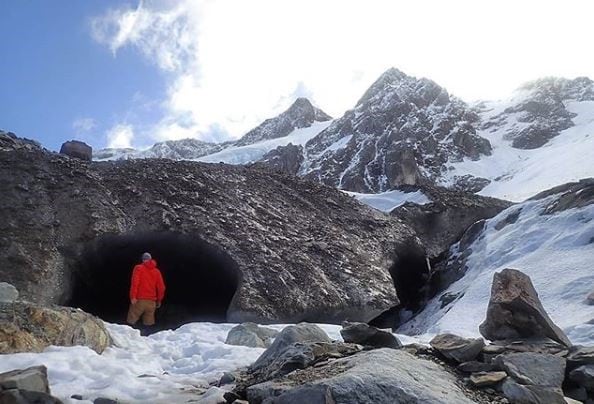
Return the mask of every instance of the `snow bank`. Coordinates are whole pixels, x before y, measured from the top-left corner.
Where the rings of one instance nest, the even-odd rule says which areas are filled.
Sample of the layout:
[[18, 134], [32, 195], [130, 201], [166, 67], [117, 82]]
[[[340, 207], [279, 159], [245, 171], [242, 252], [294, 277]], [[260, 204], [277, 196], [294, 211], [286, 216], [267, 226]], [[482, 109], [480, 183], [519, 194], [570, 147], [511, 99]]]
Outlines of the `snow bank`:
[[[545, 308], [554, 322], [562, 328], [574, 344], [594, 345], [594, 325], [586, 323], [594, 318], [594, 306], [586, 305], [585, 298], [594, 288], [594, 245], [591, 241], [594, 236], [594, 205], [571, 209], [550, 215], [541, 215], [542, 209], [559, 195], [536, 201], [531, 201], [508, 208], [489, 221], [482, 236], [471, 245], [472, 254], [468, 258], [468, 269], [464, 277], [450, 286], [446, 292], [464, 294], [461, 298], [445, 308], [440, 307], [439, 296], [432, 300], [420, 314], [400, 328], [399, 333], [414, 334], [450, 332], [465, 336], [479, 336], [478, 326], [485, 318], [493, 274], [505, 268], [519, 269], [530, 276]], [[519, 220], [498, 230], [494, 227], [509, 215], [521, 209]], [[457, 253], [458, 245], [453, 245], [452, 251]]]
[[415, 203], [420, 205], [430, 203], [431, 201], [427, 196], [420, 191], [406, 193], [398, 190], [393, 190], [382, 193], [374, 194], [366, 194], [347, 191], [342, 191], [347, 194], [354, 197], [361, 202], [383, 212], [389, 212], [395, 208], [407, 202]]
[[324, 122], [315, 122], [309, 127], [295, 130], [285, 137], [267, 140], [253, 144], [244, 146], [230, 147], [219, 152], [201, 157], [195, 160], [198, 161], [212, 163], [245, 164], [257, 161], [270, 151], [275, 149], [280, 146], [285, 146], [291, 143], [294, 145], [303, 145], [308, 141], [330, 125], [331, 121]]
[[[512, 148], [510, 140], [503, 139], [510, 126], [519, 127], [526, 124], [510, 117], [507, 124], [492, 132], [487, 130], [479, 131], [479, 135], [488, 139], [493, 147], [492, 156], [483, 156], [480, 160], [474, 161], [467, 159], [461, 162], [451, 164], [450, 170], [441, 183], [446, 186], [453, 184], [455, 177], [470, 174], [474, 176], [486, 178], [492, 181], [489, 185], [479, 192], [480, 195], [489, 196], [520, 202], [542, 191], [564, 183], [576, 181], [580, 179], [594, 176], [594, 101], [585, 101], [581, 102], [567, 102], [566, 109], [578, 115], [572, 119], [576, 125], [565, 130], [542, 147], [530, 150]], [[490, 110], [483, 114], [484, 121], [500, 113], [514, 102], [490, 103]]]

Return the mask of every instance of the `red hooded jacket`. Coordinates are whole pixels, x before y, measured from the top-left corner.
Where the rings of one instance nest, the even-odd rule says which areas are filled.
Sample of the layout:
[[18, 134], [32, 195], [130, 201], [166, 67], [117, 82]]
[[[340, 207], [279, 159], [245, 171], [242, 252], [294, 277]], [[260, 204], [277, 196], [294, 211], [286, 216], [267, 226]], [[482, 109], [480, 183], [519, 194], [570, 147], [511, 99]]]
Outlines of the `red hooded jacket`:
[[161, 273], [157, 267], [156, 261], [151, 259], [135, 266], [133, 271], [130, 292], [130, 299], [134, 299], [151, 300], [159, 302], [163, 300], [165, 292], [165, 285]]

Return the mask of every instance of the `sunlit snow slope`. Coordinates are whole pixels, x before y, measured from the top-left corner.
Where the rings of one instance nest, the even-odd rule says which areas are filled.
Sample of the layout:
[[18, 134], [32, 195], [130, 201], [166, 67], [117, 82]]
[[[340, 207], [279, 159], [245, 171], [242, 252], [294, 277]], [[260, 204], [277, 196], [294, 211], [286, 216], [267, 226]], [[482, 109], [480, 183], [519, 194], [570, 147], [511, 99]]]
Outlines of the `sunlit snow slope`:
[[[478, 131], [479, 135], [489, 140], [493, 148], [492, 156], [483, 156], [478, 160], [465, 159], [461, 162], [451, 164], [448, 172], [439, 183], [445, 186], [451, 185], [456, 176], [471, 175], [488, 179], [492, 182], [479, 192], [480, 195], [490, 196], [513, 201], [523, 201], [539, 192], [558, 185], [584, 178], [594, 176], [594, 101], [571, 101], [565, 103], [565, 108], [576, 115], [572, 120], [575, 125], [565, 130], [541, 147], [530, 150], [513, 148], [511, 140], [505, 139], [505, 134], [512, 128], [520, 127], [525, 124], [518, 121], [513, 115], [507, 118], [505, 125], [485, 130]], [[506, 102], [493, 102], [485, 104], [486, 108], [482, 114], [482, 120], [487, 121], [491, 118], [500, 114], [507, 108], [517, 102], [517, 98]]]
[[[588, 324], [594, 317], [594, 306], [586, 304], [585, 298], [594, 288], [594, 204], [553, 213], [542, 212], [556, 202], [560, 194], [535, 201], [530, 201], [510, 207], [488, 221], [483, 233], [469, 248], [472, 252], [467, 261], [467, 271], [464, 277], [434, 298], [419, 315], [401, 327], [399, 332], [409, 334], [452, 332], [459, 335], [478, 336], [478, 327], [485, 318], [493, 274], [505, 268], [514, 268], [522, 271], [530, 276], [545, 308], [555, 323], [564, 329], [574, 344], [594, 344], [594, 324]], [[459, 299], [442, 308], [439, 298], [445, 293], [462, 295]], [[519, 211], [519, 216], [516, 222], [501, 227], [508, 216]], [[452, 247], [453, 258], [460, 254], [459, 243]]]
[[326, 128], [332, 121], [314, 122], [310, 127], [304, 128], [296, 129], [287, 136], [263, 141], [256, 143], [243, 146], [233, 146], [216, 153], [204, 156], [195, 160], [199, 161], [212, 163], [245, 164], [255, 162], [260, 159], [268, 152], [280, 146], [284, 146], [290, 143], [294, 145], [302, 145]]

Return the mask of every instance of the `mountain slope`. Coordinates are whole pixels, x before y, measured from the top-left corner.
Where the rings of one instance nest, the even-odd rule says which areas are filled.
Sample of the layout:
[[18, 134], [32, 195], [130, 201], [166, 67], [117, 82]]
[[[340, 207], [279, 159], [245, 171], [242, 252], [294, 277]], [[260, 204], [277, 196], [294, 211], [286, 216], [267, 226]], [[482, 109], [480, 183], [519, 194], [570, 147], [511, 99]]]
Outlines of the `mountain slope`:
[[414, 184], [439, 176], [448, 161], [460, 161], [465, 157], [477, 159], [492, 152], [488, 141], [475, 133], [479, 116], [462, 101], [449, 95], [447, 91], [430, 80], [410, 77], [396, 69], [389, 69], [367, 91], [354, 108], [332, 123], [330, 127], [308, 142], [305, 147], [305, 161], [300, 170], [300, 175], [343, 189], [358, 192], [382, 192], [402, 184]]
[[490, 294], [490, 287], [493, 274], [505, 268], [519, 269], [530, 276], [549, 315], [567, 334], [574, 344], [592, 343], [594, 339], [594, 326], [591, 322], [594, 317], [594, 307], [586, 303], [586, 296], [594, 290], [594, 277], [591, 264], [594, 260], [594, 179], [590, 179], [559, 187], [520, 204], [512, 206], [486, 222], [478, 232], [469, 231], [458, 244], [453, 245], [444, 271], [462, 277], [433, 299], [419, 315], [399, 328], [399, 332], [416, 334], [429, 333], [454, 332], [459, 335], [472, 336], [478, 335], [478, 326], [484, 318]]
[[452, 187], [464, 177], [483, 178], [486, 185], [479, 194], [517, 201], [521, 201], [551, 187], [594, 175], [594, 82], [588, 79], [581, 78], [576, 80], [556, 79], [546, 79], [533, 82], [519, 89], [510, 100], [480, 103], [478, 107], [482, 124], [477, 133], [490, 141], [493, 148], [492, 155], [482, 157], [478, 160], [465, 159], [448, 165], [448, 170], [437, 183]]

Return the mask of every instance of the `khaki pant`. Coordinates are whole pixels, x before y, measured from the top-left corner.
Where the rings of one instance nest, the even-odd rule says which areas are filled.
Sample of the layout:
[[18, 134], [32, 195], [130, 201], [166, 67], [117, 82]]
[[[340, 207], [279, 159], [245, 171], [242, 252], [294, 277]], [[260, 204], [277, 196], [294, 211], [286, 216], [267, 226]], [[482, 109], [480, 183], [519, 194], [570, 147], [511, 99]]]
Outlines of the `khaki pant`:
[[135, 324], [142, 316], [142, 323], [145, 325], [155, 325], [155, 320], [156, 302], [151, 300], [139, 300], [134, 304], [130, 304], [130, 305], [127, 317], [127, 322], [130, 324]]

